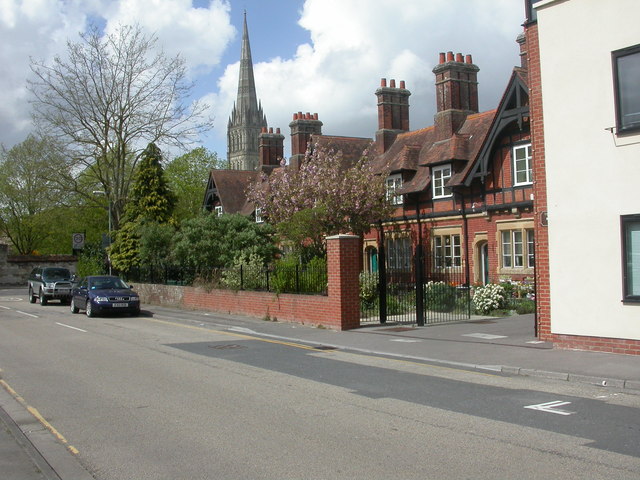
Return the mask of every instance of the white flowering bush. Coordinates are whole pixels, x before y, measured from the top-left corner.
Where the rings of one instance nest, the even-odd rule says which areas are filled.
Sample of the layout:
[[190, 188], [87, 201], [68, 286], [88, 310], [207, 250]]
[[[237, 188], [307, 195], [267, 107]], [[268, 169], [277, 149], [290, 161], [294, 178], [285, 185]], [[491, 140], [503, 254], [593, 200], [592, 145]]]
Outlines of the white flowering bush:
[[360, 283], [360, 300], [363, 302], [368, 304], [373, 302], [377, 299], [378, 295], [378, 272], [361, 272], [359, 277]]
[[506, 294], [505, 290], [502, 286], [494, 284], [489, 284], [475, 289], [473, 297], [473, 301], [476, 311], [481, 314], [487, 314], [492, 311], [504, 307], [506, 300]]

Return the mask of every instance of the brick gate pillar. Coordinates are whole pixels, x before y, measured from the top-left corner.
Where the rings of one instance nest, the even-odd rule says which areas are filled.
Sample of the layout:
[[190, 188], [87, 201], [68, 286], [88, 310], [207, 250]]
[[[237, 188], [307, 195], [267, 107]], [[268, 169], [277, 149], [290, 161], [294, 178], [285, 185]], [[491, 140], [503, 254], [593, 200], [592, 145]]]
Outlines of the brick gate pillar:
[[336, 322], [335, 327], [341, 330], [346, 330], [360, 327], [359, 275], [360, 271], [360, 237], [353, 235], [336, 235], [327, 238], [328, 295], [331, 306], [331, 314]]

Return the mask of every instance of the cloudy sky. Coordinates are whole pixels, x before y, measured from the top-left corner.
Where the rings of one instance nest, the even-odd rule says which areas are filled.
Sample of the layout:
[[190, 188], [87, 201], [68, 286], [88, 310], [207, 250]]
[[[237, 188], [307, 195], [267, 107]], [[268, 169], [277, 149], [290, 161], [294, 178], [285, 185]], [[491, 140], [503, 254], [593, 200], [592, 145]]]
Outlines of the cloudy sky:
[[[411, 130], [432, 124], [435, 99], [432, 70], [440, 52], [471, 54], [479, 68], [480, 110], [494, 109], [508, 80], [512, 67], [519, 64], [519, 49], [515, 41], [524, 19], [524, 0], [101, 0], [0, 0], [0, 63], [3, 67], [0, 76], [0, 142], [9, 148], [31, 133], [29, 94], [25, 82], [30, 75], [30, 58], [47, 60], [65, 51], [67, 38], [76, 41], [79, 33], [94, 24], [108, 32], [120, 24], [136, 23], [156, 34], [166, 53], [180, 54], [186, 59], [191, 79], [195, 82], [194, 98], [202, 98], [209, 106], [216, 127], [202, 140], [204, 146], [226, 158], [226, 126], [236, 95], [243, 13], [246, 9], [258, 96], [271, 127], [279, 127], [287, 135], [293, 112], [319, 113], [324, 134], [373, 137], [377, 126], [376, 90], [382, 78], [404, 80], [412, 93], [410, 115]], [[289, 138], [285, 142], [285, 154], [289, 154]]]

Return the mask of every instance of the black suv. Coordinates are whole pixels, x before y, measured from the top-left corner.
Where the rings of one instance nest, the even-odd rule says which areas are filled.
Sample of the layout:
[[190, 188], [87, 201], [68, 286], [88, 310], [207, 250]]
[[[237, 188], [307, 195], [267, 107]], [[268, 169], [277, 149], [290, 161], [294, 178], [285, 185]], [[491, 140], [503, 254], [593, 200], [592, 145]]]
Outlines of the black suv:
[[69, 304], [71, 299], [71, 292], [72, 284], [71, 280], [72, 276], [71, 272], [67, 268], [59, 267], [38, 267], [33, 269], [29, 276], [28, 283], [28, 294], [30, 303], [35, 303], [39, 297], [41, 305], [46, 305], [49, 300], [56, 299], [60, 300], [64, 304]]

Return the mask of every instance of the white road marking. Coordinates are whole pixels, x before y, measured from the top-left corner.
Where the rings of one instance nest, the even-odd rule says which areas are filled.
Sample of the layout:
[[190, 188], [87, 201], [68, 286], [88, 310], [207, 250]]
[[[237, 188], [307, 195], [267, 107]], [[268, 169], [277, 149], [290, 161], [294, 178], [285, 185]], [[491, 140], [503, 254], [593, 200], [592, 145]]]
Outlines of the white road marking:
[[11, 308], [4, 306], [0, 305], [0, 308], [7, 310], [11, 310]]
[[556, 408], [566, 405], [568, 405], [572, 402], [553, 401], [549, 402], [540, 404], [525, 406], [524, 408], [562, 415], [571, 415], [577, 413], [559, 409]]
[[16, 312], [21, 314], [29, 316], [35, 318], [39, 318], [39, 316], [25, 312], [17, 310], [16, 311]]
[[242, 327], [232, 327], [228, 328], [229, 331], [238, 332], [248, 334], [260, 335], [259, 333], [255, 331], [248, 328]]
[[532, 344], [538, 344], [545, 343], [545, 341], [535, 340], [533, 341], [528, 341], [525, 343]]
[[55, 322], [58, 325], [68, 328], [76, 330], [82, 332], [87, 333], [87, 331], [79, 328], [64, 324], [63, 323]]
[[406, 343], [417, 343], [421, 342], [421, 340], [407, 339], [390, 339], [390, 341]]
[[470, 334], [465, 334], [461, 335], [464, 336], [478, 338], [489, 340], [497, 339], [502, 338], [507, 338], [507, 336], [489, 334], [481, 333], [474, 333]]

